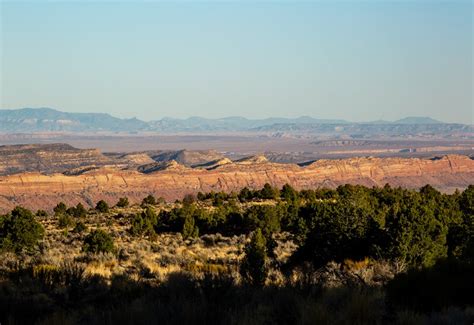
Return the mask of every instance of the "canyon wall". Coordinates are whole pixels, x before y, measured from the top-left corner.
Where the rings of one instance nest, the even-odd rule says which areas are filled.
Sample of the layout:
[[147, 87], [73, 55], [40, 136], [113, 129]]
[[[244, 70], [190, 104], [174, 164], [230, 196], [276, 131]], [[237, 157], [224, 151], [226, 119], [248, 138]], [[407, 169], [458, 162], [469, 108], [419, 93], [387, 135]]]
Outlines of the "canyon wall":
[[400, 186], [408, 188], [418, 188], [426, 184], [430, 184], [441, 191], [450, 192], [457, 188], [462, 189], [474, 183], [474, 160], [466, 156], [453, 155], [435, 159], [369, 158], [357, 158], [337, 160], [320, 160], [305, 166], [271, 163], [264, 159], [218, 164], [209, 168], [189, 168], [175, 163], [170, 167], [146, 174], [131, 170], [122, 170], [115, 168], [100, 168], [72, 176], [61, 174], [46, 175], [37, 173], [24, 173], [7, 176], [0, 176], [0, 212], [6, 212], [18, 204], [29, 208], [51, 210], [60, 200], [70, 205], [80, 202], [91, 207], [99, 200], [103, 199], [114, 205], [119, 197], [127, 196], [132, 203], [140, 202], [142, 198], [149, 194], [169, 200], [181, 199], [185, 194], [212, 191], [237, 191], [246, 186], [252, 188], [260, 188], [267, 182], [278, 187], [288, 183], [298, 189], [305, 189], [321, 187], [333, 187], [348, 183], [369, 186], [382, 186], [388, 183], [393, 186]]
[[41, 171], [47, 173], [62, 172], [69, 169], [78, 168], [85, 166], [103, 166], [114, 163], [109, 159], [103, 155], [96, 149], [78, 149], [66, 144], [54, 143], [56, 144], [48, 144], [36, 145], [38, 144], [25, 145], [0, 146], [0, 175], [4, 176], [15, 173]]

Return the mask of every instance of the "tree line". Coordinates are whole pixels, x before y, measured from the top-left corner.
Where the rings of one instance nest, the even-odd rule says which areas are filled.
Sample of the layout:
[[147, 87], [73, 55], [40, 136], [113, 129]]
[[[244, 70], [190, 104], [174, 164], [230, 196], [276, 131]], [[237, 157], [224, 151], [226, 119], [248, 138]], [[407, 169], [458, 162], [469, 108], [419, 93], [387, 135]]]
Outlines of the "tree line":
[[[275, 243], [274, 234], [282, 231], [289, 232], [299, 247], [288, 262], [293, 265], [309, 262], [317, 268], [331, 261], [340, 262], [347, 259], [360, 260], [367, 257], [376, 260], [398, 260], [413, 268], [433, 266], [437, 260], [448, 257], [471, 262], [474, 256], [474, 186], [470, 186], [462, 192], [457, 191], [452, 194], [443, 194], [428, 184], [417, 191], [388, 186], [370, 188], [358, 185], [344, 185], [334, 189], [296, 190], [287, 184], [280, 189], [267, 184], [258, 191], [245, 188], [236, 193], [213, 192], [187, 195], [172, 208], [156, 210], [155, 205], [164, 203], [162, 199], [157, 199], [150, 195], [143, 199], [142, 212], [121, 217], [130, 219], [129, 233], [133, 236], [152, 237], [164, 232], [180, 232], [185, 239], [207, 234], [239, 235], [254, 233], [253, 244], [259, 251], [264, 242], [263, 258], [271, 258], [274, 254]], [[0, 218], [0, 246], [2, 250], [31, 251], [44, 234], [44, 230], [35, 218], [47, 215], [43, 210], [35, 214], [26, 209], [18, 207]], [[81, 203], [71, 208], [61, 202], [53, 209], [61, 227], [75, 226], [73, 231], [81, 232], [87, 229], [81, 221], [89, 212]], [[89, 241], [104, 239], [107, 250], [112, 248], [107, 233], [89, 233]], [[94, 210], [98, 213], [107, 213], [110, 209], [107, 202], [100, 200]], [[84, 243], [85, 250], [101, 251], [100, 244]], [[115, 206], [124, 208], [129, 205], [128, 198], [121, 198]]]

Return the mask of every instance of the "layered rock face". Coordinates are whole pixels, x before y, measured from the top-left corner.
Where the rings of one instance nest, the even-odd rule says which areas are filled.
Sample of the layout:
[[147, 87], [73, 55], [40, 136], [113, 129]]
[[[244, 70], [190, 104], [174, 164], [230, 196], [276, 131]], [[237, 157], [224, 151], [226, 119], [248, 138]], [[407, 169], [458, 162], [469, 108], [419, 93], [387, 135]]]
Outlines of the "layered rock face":
[[166, 151], [151, 151], [128, 153], [124, 154], [116, 153], [112, 153], [102, 154], [98, 149], [81, 149], [75, 148], [67, 144], [58, 143], [50, 144], [10, 145], [0, 146], [0, 176], [4, 176], [14, 174], [28, 172], [35, 172], [46, 174], [63, 173], [69, 175], [77, 175], [89, 171], [104, 167], [145, 171], [156, 169], [165, 169], [166, 165], [175, 162], [181, 165], [191, 166], [225, 158], [215, 150], [188, 151], [190, 150]]
[[337, 160], [322, 160], [303, 166], [271, 163], [262, 158], [252, 159], [213, 165], [212, 168], [189, 168], [173, 162], [170, 168], [151, 168], [146, 174], [135, 170], [127, 170], [104, 168], [94, 169], [72, 176], [61, 174], [44, 175], [37, 173], [26, 173], [0, 177], [0, 211], [5, 212], [17, 205], [22, 205], [29, 208], [51, 210], [60, 200], [70, 205], [80, 202], [91, 207], [99, 200], [104, 199], [114, 205], [119, 197], [127, 196], [132, 203], [140, 202], [142, 198], [149, 194], [169, 200], [181, 199], [185, 194], [212, 191], [237, 191], [246, 186], [250, 188], [260, 188], [267, 182], [275, 186], [280, 187], [287, 183], [298, 189], [305, 189], [323, 187], [335, 187], [346, 183], [370, 186], [382, 186], [387, 183], [408, 188], [418, 188], [428, 183], [443, 191], [452, 191], [456, 188], [462, 189], [474, 183], [474, 160], [466, 156], [453, 155], [435, 159], [369, 158], [360, 158]]
[[181, 164], [186, 166], [190, 166], [202, 164], [206, 163], [210, 161], [217, 160], [224, 158], [223, 155], [214, 150], [180, 150], [176, 151], [166, 151], [158, 153], [155, 155], [151, 155], [154, 161], [161, 162], [175, 161]]
[[66, 170], [88, 166], [103, 166], [111, 163], [111, 160], [103, 155], [96, 149], [78, 149], [66, 144], [58, 144], [34, 145], [22, 145], [0, 146], [0, 175], [5, 175], [22, 172], [36, 172], [49, 173], [62, 172]]

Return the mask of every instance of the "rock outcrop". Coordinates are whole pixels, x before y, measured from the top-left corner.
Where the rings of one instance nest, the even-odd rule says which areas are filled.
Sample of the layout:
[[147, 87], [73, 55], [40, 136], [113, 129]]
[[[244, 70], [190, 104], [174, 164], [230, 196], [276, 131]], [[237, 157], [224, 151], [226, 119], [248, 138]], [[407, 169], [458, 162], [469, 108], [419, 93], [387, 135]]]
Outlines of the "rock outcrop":
[[236, 161], [236, 163], [240, 164], [241, 165], [260, 164], [269, 162], [268, 161], [268, 159], [263, 155], [255, 155], [257, 156], [252, 156], [243, 158]]
[[150, 194], [170, 200], [182, 198], [185, 194], [212, 191], [236, 191], [246, 186], [252, 188], [261, 188], [266, 182], [279, 187], [287, 183], [299, 189], [323, 187], [334, 187], [347, 183], [371, 186], [382, 186], [387, 183], [408, 188], [418, 188], [426, 184], [430, 184], [443, 191], [452, 191], [456, 188], [462, 189], [474, 183], [474, 160], [466, 156], [442, 156], [438, 159], [366, 158], [359, 158], [336, 160], [320, 160], [304, 166], [266, 162], [259, 159], [255, 162], [237, 162], [218, 165], [213, 168], [188, 168], [176, 163], [170, 163], [145, 173], [137, 171], [105, 168], [92, 169], [73, 176], [61, 174], [46, 175], [38, 173], [25, 173], [0, 177], [0, 209], [2, 213], [19, 204], [33, 209], [41, 208], [51, 210], [60, 200], [70, 205], [79, 202], [91, 206], [101, 198], [114, 205], [119, 197], [126, 196], [133, 202], [140, 202], [143, 197]]
[[0, 146], [0, 175], [5, 175], [24, 172], [59, 173], [67, 170], [89, 166], [104, 166], [113, 162], [110, 159], [102, 154], [96, 149], [78, 149], [66, 144], [57, 143], [59, 144], [31, 145], [12, 145]]
[[138, 171], [142, 173], [148, 174], [160, 171], [182, 171], [187, 169], [187, 167], [178, 163], [177, 161], [173, 160], [169, 161], [159, 162], [157, 162], [140, 166], [138, 167]]
[[125, 154], [117, 158], [117, 161], [122, 162], [127, 165], [132, 166], [137, 166], [149, 164], [156, 162], [147, 154], [145, 153], [131, 153], [129, 154]]
[[188, 166], [207, 163], [208, 162], [224, 158], [223, 155], [214, 150], [180, 150], [176, 151], [166, 151], [152, 156], [153, 160], [158, 162], [169, 161], [173, 160], [183, 165]]
[[215, 160], [202, 164], [200, 164], [192, 166], [194, 168], [203, 168], [209, 170], [215, 169], [221, 166], [234, 163], [228, 158], [224, 158], [216, 160]]
[[110, 153], [102, 154], [98, 149], [79, 149], [66, 144], [56, 143], [54, 144], [41, 144], [0, 146], [0, 176], [29, 172], [35, 172], [46, 174], [63, 173], [67, 175], [77, 175], [92, 170], [104, 167], [120, 169], [140, 170], [146, 173], [153, 171], [172, 168], [174, 163], [189, 167], [196, 164], [204, 164], [225, 159], [221, 154], [214, 150], [188, 150], [166, 151], [150, 151], [126, 153]]

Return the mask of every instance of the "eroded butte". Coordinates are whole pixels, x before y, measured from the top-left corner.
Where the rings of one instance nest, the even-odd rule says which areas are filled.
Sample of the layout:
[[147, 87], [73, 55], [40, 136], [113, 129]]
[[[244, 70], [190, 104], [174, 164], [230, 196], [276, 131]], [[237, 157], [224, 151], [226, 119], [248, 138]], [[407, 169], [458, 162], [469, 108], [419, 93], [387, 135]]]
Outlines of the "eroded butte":
[[142, 172], [137, 169], [123, 168], [123, 166], [101, 166], [79, 170], [74, 173], [59, 173], [45, 174], [37, 172], [27, 172], [4, 176], [0, 176], [0, 210], [4, 213], [18, 204], [30, 208], [51, 210], [58, 202], [62, 201], [69, 205], [80, 203], [91, 206], [102, 199], [114, 205], [120, 197], [127, 196], [133, 204], [139, 202], [149, 194], [169, 200], [181, 199], [185, 194], [191, 193], [215, 191], [237, 191], [244, 187], [261, 188], [266, 182], [278, 187], [287, 183], [298, 189], [325, 187], [333, 188], [346, 183], [370, 186], [383, 186], [387, 184], [409, 188], [418, 188], [428, 183], [444, 192], [452, 192], [457, 188], [462, 189], [474, 183], [474, 160], [467, 156], [455, 155], [449, 155], [431, 159], [407, 158], [358, 158], [334, 160], [320, 160], [304, 165], [272, 163], [261, 156], [247, 158], [238, 161], [220, 160], [192, 168], [170, 161]]

